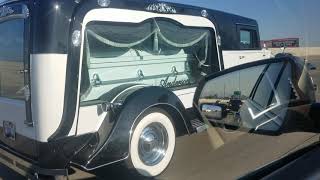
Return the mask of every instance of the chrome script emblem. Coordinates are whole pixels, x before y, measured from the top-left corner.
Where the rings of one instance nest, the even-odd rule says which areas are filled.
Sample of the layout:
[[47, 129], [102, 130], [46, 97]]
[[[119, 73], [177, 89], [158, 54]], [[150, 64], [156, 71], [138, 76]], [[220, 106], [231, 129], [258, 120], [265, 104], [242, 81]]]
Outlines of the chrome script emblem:
[[147, 6], [146, 10], [149, 11], [157, 12], [162, 13], [170, 13], [174, 14], [177, 13], [176, 9], [174, 7], [170, 6], [165, 3], [155, 3], [153, 4], [149, 4], [151, 5]]

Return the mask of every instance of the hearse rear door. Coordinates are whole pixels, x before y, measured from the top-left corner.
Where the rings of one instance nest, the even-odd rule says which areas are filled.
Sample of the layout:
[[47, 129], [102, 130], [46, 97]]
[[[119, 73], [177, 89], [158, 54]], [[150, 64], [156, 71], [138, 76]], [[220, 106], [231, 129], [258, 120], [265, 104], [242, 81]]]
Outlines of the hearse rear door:
[[35, 137], [36, 138], [35, 128], [31, 118], [30, 86], [29, 69], [29, 44], [30, 30], [29, 11], [27, 5], [19, 3], [0, 7], [0, 141], [0, 145], [12, 148], [19, 153], [20, 153], [29, 157], [36, 157]]

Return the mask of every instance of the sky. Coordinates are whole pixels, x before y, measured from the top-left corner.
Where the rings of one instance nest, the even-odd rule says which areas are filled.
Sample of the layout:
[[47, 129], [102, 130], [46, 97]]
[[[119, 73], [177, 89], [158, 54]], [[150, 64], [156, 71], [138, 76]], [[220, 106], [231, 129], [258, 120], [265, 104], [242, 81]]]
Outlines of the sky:
[[316, 46], [320, 46], [320, 0], [166, 0], [167, 2], [171, 2], [187, 4], [223, 11], [247, 17], [257, 20], [259, 25], [261, 40], [266, 40], [280, 38], [285, 38], [296, 37], [300, 38], [300, 45], [309, 47]]

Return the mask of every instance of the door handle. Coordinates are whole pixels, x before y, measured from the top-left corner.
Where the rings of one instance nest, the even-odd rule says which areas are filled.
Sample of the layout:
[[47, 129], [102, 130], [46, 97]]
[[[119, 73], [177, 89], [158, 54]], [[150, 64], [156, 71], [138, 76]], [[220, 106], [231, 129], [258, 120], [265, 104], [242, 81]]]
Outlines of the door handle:
[[25, 97], [26, 102], [27, 101], [30, 99], [31, 94], [30, 90], [29, 85], [25, 85], [25, 86], [18, 90], [16, 93], [17, 94], [23, 93]]
[[34, 126], [34, 122], [25, 120], [24, 123], [26, 125], [29, 127], [33, 127]]
[[21, 69], [23, 70], [19, 70], [18, 73], [22, 74], [27, 73], [30, 71], [27, 69]]

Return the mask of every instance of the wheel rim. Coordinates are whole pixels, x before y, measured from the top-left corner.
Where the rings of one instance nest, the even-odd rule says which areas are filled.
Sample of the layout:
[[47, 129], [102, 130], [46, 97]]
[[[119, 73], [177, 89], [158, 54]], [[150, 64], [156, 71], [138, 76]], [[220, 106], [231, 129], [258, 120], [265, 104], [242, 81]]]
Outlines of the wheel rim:
[[168, 146], [168, 135], [167, 131], [163, 125], [159, 123], [151, 123], [151, 124], [144, 128], [139, 138], [139, 142], [138, 149], [140, 159], [145, 165], [149, 166], [153, 166], [157, 164], [165, 157]]

